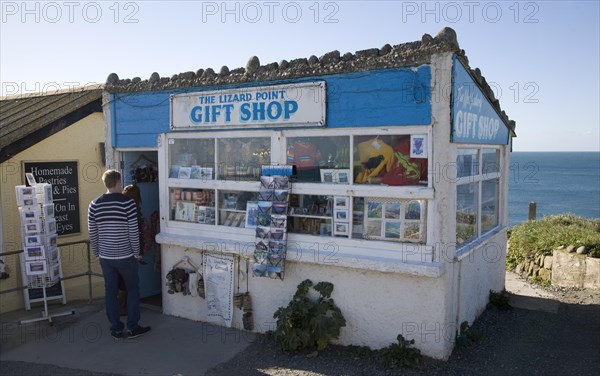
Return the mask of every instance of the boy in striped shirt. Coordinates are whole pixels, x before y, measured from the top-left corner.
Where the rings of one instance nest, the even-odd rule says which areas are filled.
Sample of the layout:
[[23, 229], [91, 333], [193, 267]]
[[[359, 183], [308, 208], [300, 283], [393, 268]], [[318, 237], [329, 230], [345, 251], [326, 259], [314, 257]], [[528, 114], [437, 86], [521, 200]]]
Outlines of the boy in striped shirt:
[[137, 211], [135, 201], [121, 193], [122, 187], [121, 174], [115, 170], [107, 170], [102, 177], [107, 192], [93, 200], [90, 204], [88, 210], [88, 225], [90, 245], [95, 256], [99, 258], [105, 282], [105, 299], [106, 313], [111, 325], [111, 335], [116, 339], [123, 338], [124, 326], [119, 317], [118, 293], [119, 275], [121, 275], [126, 287], [128, 295], [127, 306], [127, 330], [128, 338], [134, 338], [149, 331], [151, 327], [144, 327], [139, 325], [140, 316], [138, 262], [140, 255], [139, 233]]

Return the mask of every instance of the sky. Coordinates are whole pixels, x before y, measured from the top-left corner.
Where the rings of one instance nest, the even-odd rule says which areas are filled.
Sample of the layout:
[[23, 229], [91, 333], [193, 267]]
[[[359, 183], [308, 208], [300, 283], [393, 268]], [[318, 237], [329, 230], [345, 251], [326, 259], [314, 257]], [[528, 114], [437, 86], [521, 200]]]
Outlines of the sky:
[[231, 69], [244, 67], [251, 56], [258, 56], [261, 64], [325, 54], [335, 49], [343, 53], [420, 40], [425, 33], [435, 36], [444, 26], [456, 30], [460, 47], [466, 51], [471, 69], [478, 66], [500, 101], [501, 107], [517, 125], [513, 151], [600, 151], [600, 82], [599, 78], [600, 14], [599, 1], [271, 1], [51, 1], [2, 1], [0, 27], [0, 79], [2, 96], [66, 89], [104, 82], [110, 73], [117, 73], [120, 78], [149, 78], [153, 71], [167, 77], [183, 72], [211, 68], [218, 72], [224, 64]]

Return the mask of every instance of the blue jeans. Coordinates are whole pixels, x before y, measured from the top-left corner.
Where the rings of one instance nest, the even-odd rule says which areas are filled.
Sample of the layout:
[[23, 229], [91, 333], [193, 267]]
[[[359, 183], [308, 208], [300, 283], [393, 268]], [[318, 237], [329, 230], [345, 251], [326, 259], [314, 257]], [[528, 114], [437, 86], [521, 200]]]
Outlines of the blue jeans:
[[106, 313], [111, 325], [111, 331], [122, 331], [124, 326], [120, 319], [118, 299], [119, 275], [121, 275], [127, 291], [127, 330], [133, 330], [137, 328], [140, 317], [140, 312], [139, 279], [138, 273], [139, 265], [138, 261], [133, 256], [129, 258], [113, 260], [100, 258], [100, 264], [103, 272], [105, 288], [105, 303]]

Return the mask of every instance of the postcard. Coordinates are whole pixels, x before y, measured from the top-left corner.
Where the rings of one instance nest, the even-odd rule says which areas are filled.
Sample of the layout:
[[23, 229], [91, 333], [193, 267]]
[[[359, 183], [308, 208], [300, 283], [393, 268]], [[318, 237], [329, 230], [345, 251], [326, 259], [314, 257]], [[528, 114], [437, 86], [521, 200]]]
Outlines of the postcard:
[[258, 212], [258, 202], [254, 201], [248, 201], [246, 205], [245, 227], [248, 228], [256, 228], [258, 224], [257, 220]]
[[45, 258], [44, 246], [33, 246], [31, 247], [25, 247], [24, 251], [25, 259], [26, 260], [34, 260], [41, 259]]
[[26, 264], [26, 275], [37, 275], [46, 274], [47, 272], [47, 264], [45, 260], [41, 260], [39, 261], [27, 261]]

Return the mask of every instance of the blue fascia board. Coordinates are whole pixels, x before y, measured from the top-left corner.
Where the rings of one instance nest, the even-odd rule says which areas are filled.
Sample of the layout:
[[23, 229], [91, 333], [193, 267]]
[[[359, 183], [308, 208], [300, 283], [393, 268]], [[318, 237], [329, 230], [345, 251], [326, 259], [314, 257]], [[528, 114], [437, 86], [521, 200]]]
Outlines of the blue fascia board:
[[[158, 134], [171, 132], [169, 125], [169, 97], [174, 94], [276, 85], [324, 80], [327, 84], [326, 128], [369, 127], [390, 126], [431, 125], [431, 70], [429, 64], [418, 67], [409, 67], [322, 76], [305, 77], [289, 80], [266, 81], [243, 84], [206, 86], [150, 92], [114, 93], [110, 95], [113, 141], [113, 147], [155, 147]], [[252, 128], [255, 129], [276, 129], [271, 127]]]

